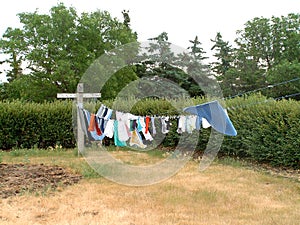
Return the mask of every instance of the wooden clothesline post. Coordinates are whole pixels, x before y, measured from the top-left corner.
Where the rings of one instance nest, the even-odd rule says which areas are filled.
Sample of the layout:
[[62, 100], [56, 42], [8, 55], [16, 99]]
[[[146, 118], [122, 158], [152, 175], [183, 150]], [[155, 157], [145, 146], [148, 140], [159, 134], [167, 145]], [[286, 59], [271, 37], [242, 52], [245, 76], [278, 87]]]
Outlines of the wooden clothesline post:
[[[79, 108], [83, 108], [83, 100], [86, 98], [99, 98], [101, 97], [101, 93], [84, 93], [84, 87], [83, 83], [78, 83], [77, 88], [77, 93], [57, 93], [57, 98], [74, 99], [78, 100], [77, 101], [77, 105]], [[80, 124], [80, 118], [78, 108], [77, 109], [77, 140], [78, 156], [80, 155], [80, 151], [84, 149], [84, 133]]]

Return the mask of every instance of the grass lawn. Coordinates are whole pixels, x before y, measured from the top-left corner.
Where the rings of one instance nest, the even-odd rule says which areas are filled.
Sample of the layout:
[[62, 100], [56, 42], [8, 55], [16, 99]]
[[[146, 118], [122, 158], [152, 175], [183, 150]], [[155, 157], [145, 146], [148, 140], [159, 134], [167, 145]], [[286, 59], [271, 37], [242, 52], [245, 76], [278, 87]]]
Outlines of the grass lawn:
[[[2, 163], [20, 163], [54, 165], [58, 165], [69, 169], [76, 173], [82, 174], [84, 178], [78, 183], [68, 187], [60, 187], [55, 191], [50, 191], [46, 193], [24, 193], [18, 196], [0, 199], [0, 224], [78, 224], [83, 225], [87, 224], [120, 225], [155, 225], [159, 224], [168, 225], [180, 224], [185, 225], [216, 224], [283, 224], [298, 225], [300, 220], [300, 184], [298, 180], [286, 178], [260, 171], [254, 170], [237, 161], [229, 160], [217, 160], [206, 170], [201, 173], [198, 169], [199, 164], [194, 161], [188, 162], [186, 166], [171, 178], [158, 184], [140, 187], [132, 187], [114, 183], [100, 176], [92, 170], [82, 157], [78, 157], [75, 150], [16, 150], [9, 152], [1, 152]], [[112, 155], [129, 164], [140, 164], [151, 163], [161, 160], [165, 157], [160, 151], [144, 152], [132, 152], [125, 150], [110, 149]]]

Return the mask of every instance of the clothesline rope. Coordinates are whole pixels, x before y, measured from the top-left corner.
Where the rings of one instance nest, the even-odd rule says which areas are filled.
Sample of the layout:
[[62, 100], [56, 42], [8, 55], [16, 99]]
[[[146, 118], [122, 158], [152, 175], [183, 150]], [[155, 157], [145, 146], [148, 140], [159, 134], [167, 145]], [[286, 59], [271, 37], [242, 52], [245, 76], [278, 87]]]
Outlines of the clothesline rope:
[[294, 97], [300, 95], [300, 92], [292, 94], [282, 96], [280, 97], [274, 98], [274, 100], [279, 100], [285, 98]]
[[279, 97], [268, 99], [261, 101], [260, 101], [253, 103], [246, 104], [237, 106], [226, 107], [227, 110], [234, 110], [239, 108], [243, 108], [256, 105], [259, 104], [267, 103], [269, 102], [273, 102], [277, 100], [280, 100], [286, 98], [294, 97], [300, 95], [300, 92], [297, 93], [285, 95]]
[[231, 96], [226, 97], [222, 98], [225, 100], [234, 98], [240, 96], [256, 92], [261, 91], [267, 89], [269, 89], [282, 85], [293, 82], [298, 81], [300, 80], [300, 77], [295, 77], [297, 78], [293, 78], [293, 79], [281, 82], [270, 85], [269, 85], [265, 87], [260, 88], [249, 91], [248, 91], [241, 93]]

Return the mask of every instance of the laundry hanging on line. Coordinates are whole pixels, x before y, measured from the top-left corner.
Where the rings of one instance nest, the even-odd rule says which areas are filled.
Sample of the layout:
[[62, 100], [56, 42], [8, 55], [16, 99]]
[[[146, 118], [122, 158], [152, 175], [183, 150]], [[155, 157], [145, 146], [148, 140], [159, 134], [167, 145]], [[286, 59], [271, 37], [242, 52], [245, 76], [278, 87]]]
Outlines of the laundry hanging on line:
[[[96, 114], [91, 113], [87, 110], [82, 108], [78, 108], [79, 111], [80, 125], [86, 136], [90, 141], [101, 141], [106, 137], [110, 138], [114, 138], [114, 142], [116, 146], [122, 147], [127, 145], [126, 142], [130, 138], [130, 145], [136, 145], [144, 148], [147, 146], [142, 144], [142, 139], [152, 141], [153, 139], [151, 132], [154, 136], [156, 133], [155, 128], [150, 130], [150, 124], [151, 118], [138, 116], [135, 116], [129, 113], [125, 113], [117, 111], [116, 114], [116, 119], [111, 119], [112, 111], [111, 109], [107, 109], [107, 107], [102, 105]], [[154, 117], [151, 124], [154, 125]], [[135, 138], [131, 138], [133, 133]], [[105, 112], [103, 115], [100, 111]]]
[[217, 131], [224, 134], [232, 136], [236, 136], [237, 132], [230, 119], [227, 113], [218, 101], [214, 101], [210, 102], [194, 106], [187, 107], [182, 110], [185, 112], [187, 112], [198, 116], [199, 120], [203, 120], [204, 117], [212, 127], [213, 128]]
[[115, 119], [112, 120], [113, 110], [102, 104], [96, 114], [94, 114], [83, 108], [78, 107], [80, 121], [82, 129], [88, 140], [97, 141], [102, 141], [105, 137], [114, 138], [114, 144], [121, 147], [126, 146], [128, 141], [130, 146], [136, 146], [142, 148], [146, 147], [143, 141], [153, 141], [158, 128], [155, 124], [159, 123], [162, 134], [166, 134], [169, 132], [171, 124], [172, 124], [171, 119], [177, 119], [177, 131], [180, 135], [185, 132], [191, 133], [195, 130], [199, 130], [202, 128], [207, 128], [211, 126], [217, 131], [227, 135], [235, 136], [237, 133], [225, 110], [222, 107], [217, 101], [211, 102], [195, 106], [187, 107], [183, 111], [193, 115], [182, 115], [174, 117], [164, 116], [137, 116], [130, 113], [126, 113], [118, 111], [115, 111]]

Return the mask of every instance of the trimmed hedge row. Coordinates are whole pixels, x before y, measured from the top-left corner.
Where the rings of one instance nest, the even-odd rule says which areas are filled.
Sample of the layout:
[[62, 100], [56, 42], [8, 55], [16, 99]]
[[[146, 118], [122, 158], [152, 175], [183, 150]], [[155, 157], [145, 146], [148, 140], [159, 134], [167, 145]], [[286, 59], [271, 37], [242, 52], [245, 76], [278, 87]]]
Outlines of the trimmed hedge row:
[[236, 137], [225, 137], [222, 147], [222, 152], [227, 154], [245, 158], [246, 157], [262, 163], [269, 163], [274, 166], [285, 166], [297, 168], [300, 168], [300, 102], [290, 100], [290, 101], [285, 100], [276, 102], [274, 101], [262, 104], [250, 105], [247, 107], [238, 108], [229, 111], [229, 113], [237, 130], [238, 134]]
[[[231, 137], [225, 136], [221, 149], [220, 154], [243, 158], [247, 158], [264, 163], [268, 163], [274, 166], [280, 166], [300, 168], [300, 102], [290, 100], [276, 101], [270, 101], [262, 96], [256, 95], [245, 98], [237, 98], [226, 101], [226, 106], [230, 117], [239, 134], [235, 137]], [[42, 148], [46, 148], [50, 146], [61, 145], [65, 148], [71, 148], [75, 147], [75, 140], [72, 123], [72, 101], [58, 101], [51, 103], [38, 104], [34, 103], [26, 103], [15, 101], [13, 102], [0, 102], [0, 125], [2, 128], [0, 135], [0, 148], [5, 150], [15, 148], [30, 148], [35, 147]], [[194, 99], [172, 100], [168, 101], [164, 100], [160, 100], [146, 99], [142, 101], [131, 100], [121, 101], [116, 104], [109, 101], [104, 102], [104, 104], [116, 110], [130, 111], [132, 113], [138, 115], [175, 115], [180, 113], [178, 109], [181, 109], [187, 106], [200, 104], [208, 100], [199, 97]], [[180, 135], [176, 133], [176, 128], [174, 126], [161, 144], [166, 147], [175, 147]], [[210, 129], [201, 129], [196, 151], [201, 152], [204, 150], [210, 135]], [[99, 107], [99, 103], [85, 104], [91, 109]], [[176, 126], [176, 122], [172, 124]]]
[[26, 103], [18, 101], [12, 102], [0, 102], [0, 124], [1, 128], [0, 139], [0, 148], [5, 150], [15, 148], [30, 148], [34, 147], [41, 148], [46, 148], [50, 146], [61, 145], [67, 148], [71, 148], [75, 146], [75, 142], [72, 125], [72, 104], [69, 102], [58, 102], [40, 104], [36, 103]]

